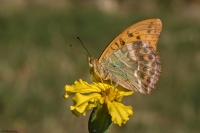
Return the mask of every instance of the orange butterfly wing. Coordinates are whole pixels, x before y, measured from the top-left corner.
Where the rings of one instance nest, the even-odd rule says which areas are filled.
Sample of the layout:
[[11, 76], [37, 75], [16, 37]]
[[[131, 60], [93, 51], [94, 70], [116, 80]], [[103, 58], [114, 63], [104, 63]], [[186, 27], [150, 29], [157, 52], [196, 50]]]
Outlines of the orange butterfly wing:
[[112, 52], [120, 48], [124, 45], [128, 44], [131, 42], [144, 40], [145, 41], [152, 46], [155, 51], [156, 51], [157, 44], [159, 36], [162, 30], [162, 23], [160, 19], [156, 18], [151, 18], [153, 19], [147, 19], [139, 22], [132, 25], [126, 29], [119, 35], [114, 39], [111, 42], [106, 48], [101, 55], [99, 59], [99, 62], [101, 62], [102, 58], [107, 54]]

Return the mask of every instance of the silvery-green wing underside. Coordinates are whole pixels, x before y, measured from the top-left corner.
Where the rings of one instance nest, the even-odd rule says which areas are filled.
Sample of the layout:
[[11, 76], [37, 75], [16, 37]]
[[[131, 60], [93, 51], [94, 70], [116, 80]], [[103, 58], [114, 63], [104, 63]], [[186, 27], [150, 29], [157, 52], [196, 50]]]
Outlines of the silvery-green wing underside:
[[[155, 88], [155, 84], [157, 83], [159, 76], [161, 72], [161, 64], [160, 62], [158, 53], [154, 51], [154, 49], [145, 41], [135, 41], [130, 43], [106, 55], [99, 63], [103, 69], [107, 71], [109, 75], [109, 79], [113, 81], [127, 89], [137, 91], [144, 94], [148, 94]], [[101, 77], [105, 77], [105, 75], [103, 76]]]

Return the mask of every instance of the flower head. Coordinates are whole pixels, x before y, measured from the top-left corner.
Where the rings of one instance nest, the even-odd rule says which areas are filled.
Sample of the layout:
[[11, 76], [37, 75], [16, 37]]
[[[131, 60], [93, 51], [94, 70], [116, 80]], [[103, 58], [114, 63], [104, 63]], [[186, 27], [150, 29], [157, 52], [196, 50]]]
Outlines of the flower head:
[[97, 107], [103, 105], [103, 104], [108, 106], [107, 107], [108, 111], [112, 118], [112, 121], [116, 124], [120, 125], [120, 127], [122, 123], [124, 124], [129, 120], [129, 116], [133, 114], [132, 107], [130, 106], [126, 106], [121, 103], [123, 96], [127, 96], [132, 94], [135, 92], [120, 88], [115, 88], [111, 85], [106, 83], [96, 82], [92, 82], [94, 83], [90, 84], [80, 79], [80, 80], [75, 81], [73, 85], [70, 86], [68, 85], [65, 86], [66, 93], [65, 96], [66, 100], [71, 95], [73, 96], [72, 101], [73, 99], [74, 105], [69, 107], [71, 108], [72, 113], [78, 116], [81, 114], [86, 115], [86, 111], [92, 108]]

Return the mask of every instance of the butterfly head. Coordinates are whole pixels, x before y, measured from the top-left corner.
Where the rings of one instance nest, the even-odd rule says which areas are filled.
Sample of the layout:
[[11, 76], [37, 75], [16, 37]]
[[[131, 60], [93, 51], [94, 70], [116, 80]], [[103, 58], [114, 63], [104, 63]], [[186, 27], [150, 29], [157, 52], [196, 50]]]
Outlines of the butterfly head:
[[95, 67], [97, 62], [98, 62], [98, 59], [93, 58], [95, 57], [88, 56], [88, 63], [90, 68], [94, 68]]
[[101, 81], [102, 83], [102, 78], [104, 81], [106, 76], [104, 76], [109, 74], [107, 72], [106, 74], [103, 68], [102, 69], [100, 62], [99, 64], [99, 59], [97, 58], [93, 58], [95, 57], [88, 56], [88, 62], [90, 69], [90, 75], [91, 73], [94, 77], [96, 81]]
[[95, 57], [88, 56], [88, 62], [90, 69], [90, 73], [94, 75], [95, 74], [99, 75], [97, 71], [96, 71], [98, 63], [97, 65], [98, 61], [98, 59], [93, 58]]

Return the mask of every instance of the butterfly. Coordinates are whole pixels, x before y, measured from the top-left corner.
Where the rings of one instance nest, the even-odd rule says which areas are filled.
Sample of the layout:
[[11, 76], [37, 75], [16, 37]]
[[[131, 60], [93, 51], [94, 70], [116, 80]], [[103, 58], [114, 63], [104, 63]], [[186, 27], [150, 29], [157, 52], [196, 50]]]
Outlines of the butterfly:
[[111, 41], [109, 45], [105, 49], [101, 55], [100, 58], [96, 59], [88, 55], [88, 60], [89, 66], [95, 75], [99, 76], [103, 80], [110, 80], [121, 86], [129, 90], [131, 90], [145, 94], [150, 94], [151, 91], [154, 90], [156, 84], [161, 73], [161, 63], [159, 58], [159, 54], [156, 51], [158, 39], [162, 29], [162, 23], [160, 19], [156, 18], [148, 19], [135, 23], [126, 29], [124, 31]]

